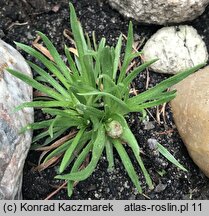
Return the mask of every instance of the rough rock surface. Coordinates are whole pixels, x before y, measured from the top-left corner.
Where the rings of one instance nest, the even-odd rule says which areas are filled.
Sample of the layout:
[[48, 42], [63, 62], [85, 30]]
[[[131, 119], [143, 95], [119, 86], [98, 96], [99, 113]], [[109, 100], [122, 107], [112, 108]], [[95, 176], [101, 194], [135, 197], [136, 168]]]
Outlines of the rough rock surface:
[[181, 137], [185, 144], [191, 157], [194, 161], [205, 174], [209, 178], [209, 65], [203, 69], [191, 75], [187, 78], [176, 85], [173, 88], [177, 89], [177, 97], [173, 100], [171, 102], [172, 109], [176, 125]]
[[151, 0], [153, 1], [147, 0], [109, 0], [110, 5], [117, 10], [122, 14], [128, 17], [134, 18], [136, 20], [140, 22], [152, 24], [159, 24], [164, 25], [170, 23], [181, 23], [181, 22], [193, 20], [204, 12], [205, 8], [209, 2], [209, 0]]
[[159, 60], [150, 66], [150, 69], [156, 72], [163, 73], [171, 74], [175, 74], [181, 71], [201, 63], [206, 62], [208, 58], [208, 54], [206, 46], [200, 35], [197, 32], [192, 26], [181, 25], [176, 27], [165, 27], [159, 30], [148, 40], [143, 49], [144, 51], [144, 59], [147, 60], [158, 58]]
[[29, 131], [23, 134], [19, 134], [20, 129], [24, 126], [33, 121], [33, 109], [25, 109], [14, 113], [13, 110], [16, 106], [26, 101], [31, 101], [32, 97], [32, 88], [27, 85], [18, 79], [9, 74], [6, 70], [7, 67], [15, 69], [20, 71], [30, 76], [31, 76], [31, 71], [24, 59], [17, 50], [12, 47], [1, 40], [0, 41], [0, 199], [17, 199], [21, 198], [22, 176], [22, 171], [25, 159], [31, 143], [31, 132]]

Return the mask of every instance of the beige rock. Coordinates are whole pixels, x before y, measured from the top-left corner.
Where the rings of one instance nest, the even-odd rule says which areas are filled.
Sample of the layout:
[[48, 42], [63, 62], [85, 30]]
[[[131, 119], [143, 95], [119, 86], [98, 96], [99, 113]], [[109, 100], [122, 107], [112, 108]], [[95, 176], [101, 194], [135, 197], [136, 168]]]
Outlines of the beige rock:
[[171, 101], [171, 105], [174, 117], [175, 122], [180, 135], [186, 146], [190, 155], [193, 160], [205, 174], [209, 178], [209, 65], [203, 69], [191, 75], [173, 87], [173, 88], [177, 89], [177, 97]]
[[170, 74], [175, 74], [179, 72], [179, 71], [183, 71], [194, 66], [203, 62], [206, 62], [208, 58], [208, 54], [206, 46], [200, 35], [198, 33], [192, 26], [182, 25], [176, 27], [172, 26], [170, 27], [166, 27], [162, 28], [155, 33], [146, 43], [143, 49], [143, 55], [145, 62], [151, 59], [158, 58], [159, 60], [150, 66], [150, 69], [154, 71], [154, 72]]
[[31, 87], [20, 80], [16, 78], [6, 71], [6, 68], [12, 68], [20, 71], [28, 76], [32, 76], [31, 70], [30, 68], [20, 53], [11, 46], [0, 39], [0, 199], [21, 199], [22, 178], [23, 168], [26, 156], [30, 147], [32, 135], [31, 131], [27, 131], [27, 132], [23, 134], [19, 134], [20, 129], [33, 121], [33, 109], [29, 108], [26, 108], [17, 112], [14, 112], [14, 108], [24, 102], [32, 100], [32, 87]]
[[169, 23], [180, 23], [186, 21], [192, 20], [202, 14], [206, 7], [209, 2], [209, 0], [108, 0], [111, 6], [116, 9], [122, 14], [128, 17], [134, 18], [136, 20], [140, 22], [154, 24], [160, 24], [165, 25]]

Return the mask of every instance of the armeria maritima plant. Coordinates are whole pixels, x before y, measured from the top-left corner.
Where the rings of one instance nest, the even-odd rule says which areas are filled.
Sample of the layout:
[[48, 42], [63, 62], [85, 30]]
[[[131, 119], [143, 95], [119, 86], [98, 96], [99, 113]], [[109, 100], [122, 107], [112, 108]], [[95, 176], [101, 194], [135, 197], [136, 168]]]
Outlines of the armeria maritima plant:
[[[61, 145], [50, 152], [43, 161], [46, 162], [52, 158], [61, 155], [62, 159], [59, 167], [58, 174], [55, 178], [67, 180], [67, 184], [68, 196], [72, 195], [74, 182], [82, 181], [89, 177], [95, 169], [103, 153], [105, 154], [109, 165], [108, 170], [114, 170], [114, 157], [113, 148], [118, 153], [125, 168], [129, 176], [139, 193], [143, 193], [138, 176], [126, 150], [126, 145], [132, 150], [136, 160], [141, 169], [149, 188], [153, 188], [152, 180], [148, 172], [143, 163], [141, 156], [141, 151], [136, 139], [130, 129], [125, 118], [130, 112], [138, 112], [145, 116], [147, 108], [153, 107], [162, 104], [171, 100], [175, 97], [176, 91], [165, 91], [170, 87], [183, 79], [203, 66], [204, 64], [199, 65], [180, 73], [165, 80], [159, 84], [136, 96], [130, 96], [130, 85], [136, 76], [150, 65], [156, 61], [156, 59], [145, 62], [128, 73], [127, 70], [133, 59], [140, 57], [141, 52], [134, 52], [132, 48], [133, 42], [133, 31], [132, 24], [130, 21], [124, 57], [120, 68], [119, 65], [122, 43], [122, 36], [121, 34], [115, 47], [107, 46], [104, 38], [97, 44], [94, 36], [91, 44], [89, 37], [85, 37], [81, 26], [77, 18], [73, 5], [70, 3], [70, 22], [77, 52], [70, 53], [69, 48], [65, 46], [65, 52], [68, 62], [64, 62], [51, 42], [43, 33], [37, 32], [43, 41], [53, 58], [52, 61], [36, 50], [24, 44], [16, 43], [18, 47], [37, 59], [47, 68], [43, 69], [37, 65], [29, 61], [30, 67], [40, 75], [33, 79], [20, 72], [8, 69], [9, 72], [34, 88], [43, 93], [41, 97], [35, 98], [33, 102], [27, 102], [17, 107], [17, 110], [27, 107], [39, 108], [45, 113], [50, 115], [51, 119], [33, 123], [23, 129], [44, 130], [34, 137], [34, 143], [45, 140], [44, 145], [49, 144], [58, 138], [62, 137], [68, 130], [76, 130], [75, 136], [68, 139]], [[181, 169], [186, 169], [171, 156], [166, 149], [159, 144], [159, 152]], [[91, 159], [85, 168], [81, 167], [88, 155]], [[67, 167], [70, 171], [66, 172]]]

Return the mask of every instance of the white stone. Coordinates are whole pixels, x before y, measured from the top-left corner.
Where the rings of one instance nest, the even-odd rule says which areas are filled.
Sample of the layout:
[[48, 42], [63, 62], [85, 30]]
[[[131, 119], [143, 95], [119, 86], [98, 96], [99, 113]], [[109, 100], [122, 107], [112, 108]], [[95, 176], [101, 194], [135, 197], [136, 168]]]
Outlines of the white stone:
[[193, 160], [209, 178], [209, 65], [203, 69], [191, 75], [179, 83], [172, 87], [172, 89], [177, 89], [177, 94], [176, 98], [171, 101], [171, 106], [175, 122], [179, 133], [187, 148], [190, 155]]
[[127, 17], [130, 17], [138, 21], [143, 23], [156, 24], [160, 24], [164, 25], [170, 23], [174, 24], [175, 23], [179, 23], [192, 20], [196, 18], [204, 12], [205, 8], [209, 2], [209, 0], [108, 0], [111, 6], [116, 9], [122, 14]]
[[20, 53], [11, 46], [4, 42], [5, 41], [0, 40], [0, 199], [21, 199], [22, 173], [25, 160], [31, 143], [31, 139], [32, 135], [30, 130], [23, 134], [19, 134], [20, 129], [33, 121], [33, 109], [29, 108], [19, 111], [14, 113], [14, 108], [24, 102], [32, 100], [32, 88], [20, 80], [16, 78], [7, 72], [5, 68], [12, 68], [20, 71], [24, 73], [29, 76], [32, 76], [30, 68]]
[[201, 37], [193, 27], [185, 25], [181, 25], [177, 27], [165, 27], [159, 30], [148, 40], [143, 49], [144, 53], [143, 56], [145, 61], [153, 59], [158, 57], [159, 60], [150, 66], [150, 69], [156, 72], [163, 73], [171, 74], [175, 74], [180, 71], [185, 70], [196, 65], [208, 61], [208, 54], [206, 46], [204, 42]]

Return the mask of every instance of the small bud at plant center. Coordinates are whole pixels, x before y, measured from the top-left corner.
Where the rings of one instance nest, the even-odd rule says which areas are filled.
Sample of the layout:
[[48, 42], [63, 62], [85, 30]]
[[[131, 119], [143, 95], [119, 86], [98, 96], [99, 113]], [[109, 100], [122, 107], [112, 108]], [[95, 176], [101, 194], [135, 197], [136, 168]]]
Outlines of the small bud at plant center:
[[112, 138], [118, 138], [122, 135], [123, 131], [123, 129], [121, 125], [118, 121], [113, 120], [112, 122], [111, 120], [111, 122], [107, 124], [107, 126], [106, 130], [108, 135]]

